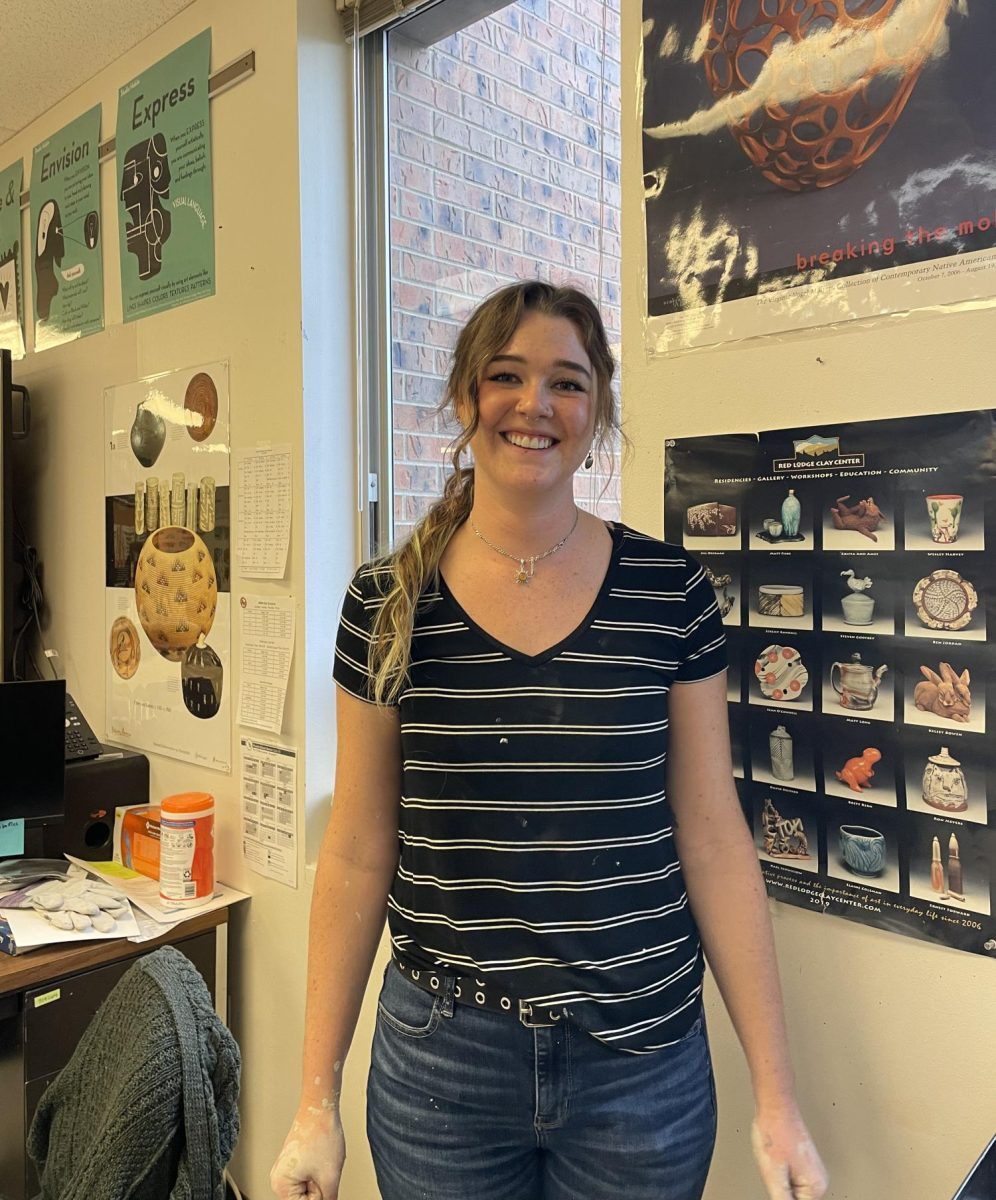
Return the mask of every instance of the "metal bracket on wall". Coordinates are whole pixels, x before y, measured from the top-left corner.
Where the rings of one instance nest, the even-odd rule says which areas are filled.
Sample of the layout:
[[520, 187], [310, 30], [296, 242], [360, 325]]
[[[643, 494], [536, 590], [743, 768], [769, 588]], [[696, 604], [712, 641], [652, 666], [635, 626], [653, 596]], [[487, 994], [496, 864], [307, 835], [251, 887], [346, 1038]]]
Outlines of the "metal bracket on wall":
[[[209, 99], [213, 99], [255, 73], [255, 51], [250, 50], [216, 71], [209, 76]], [[112, 137], [98, 145], [98, 159], [101, 164], [115, 155], [116, 148], [116, 138]], [[28, 207], [30, 199], [30, 188], [20, 194], [20, 207], [22, 211]]]

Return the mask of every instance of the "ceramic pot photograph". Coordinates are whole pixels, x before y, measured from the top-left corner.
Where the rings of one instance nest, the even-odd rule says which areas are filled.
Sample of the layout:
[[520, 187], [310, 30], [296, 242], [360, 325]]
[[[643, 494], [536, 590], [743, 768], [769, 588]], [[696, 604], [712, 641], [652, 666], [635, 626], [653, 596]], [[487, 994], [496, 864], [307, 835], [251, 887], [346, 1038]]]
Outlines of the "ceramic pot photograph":
[[885, 866], [886, 850], [886, 840], [883, 834], [875, 829], [857, 825], [843, 825], [839, 828], [841, 857], [848, 868], [856, 874], [868, 877], [874, 877], [881, 874]]
[[757, 658], [754, 665], [754, 674], [762, 696], [767, 700], [777, 703], [797, 703], [802, 696], [809, 679], [809, 673], [799, 651], [795, 647], [773, 644], [766, 647]]
[[801, 517], [801, 504], [795, 493], [795, 489], [789, 488], [788, 493], [781, 505], [781, 523], [784, 536], [792, 538], [798, 537]]
[[964, 504], [964, 496], [956, 494], [940, 494], [926, 496], [926, 502], [932, 540], [938, 544], [952, 544], [958, 540], [959, 527]]
[[851, 625], [870, 625], [874, 619], [875, 599], [862, 593], [852, 592], [840, 599], [844, 622]]
[[130, 445], [137, 460], [143, 468], [151, 468], [159, 457], [166, 440], [166, 424], [163, 418], [142, 402], [137, 405], [134, 419], [130, 432]]
[[[822, 565], [821, 594], [822, 608], [820, 625], [824, 631], [850, 634], [855, 632], [894, 635], [896, 631], [896, 616], [895, 612], [897, 587], [905, 594], [905, 584], [885, 573], [879, 564], [853, 550], [846, 553], [825, 553]], [[843, 647], [847, 654], [833, 653], [832, 657], [847, 659], [853, 646]]]
[[958, 478], [954, 470], [949, 469], [945, 478], [938, 479], [933, 489], [908, 494], [905, 498], [905, 548], [909, 550], [932, 551], [950, 546], [956, 552], [986, 549], [987, 497], [985, 488], [969, 488], [967, 479]]
[[805, 600], [803, 587], [798, 585], [780, 584], [764, 584], [759, 587], [757, 609], [762, 616], [789, 618], [802, 618], [805, 614]]
[[179, 662], [188, 648], [194, 645], [202, 634], [206, 636], [213, 624], [217, 602], [217, 578], [211, 554], [204, 542], [192, 530], [179, 526], [164, 526], [150, 535], [143, 546], [135, 574], [135, 597], [140, 622], [153, 647], [168, 661]]
[[841, 706], [854, 710], [869, 710], [874, 706], [878, 698], [879, 688], [882, 678], [887, 670], [887, 666], [882, 665], [875, 669], [863, 663], [859, 653], [854, 653], [847, 663], [835, 662], [831, 665], [830, 676], [831, 687], [837, 695]]
[[769, 735], [769, 749], [772, 775], [780, 781], [790, 781], [794, 779], [793, 751], [793, 740], [790, 734], [783, 725], [779, 724]]
[[197, 642], [188, 648], [181, 661], [181, 690], [185, 706], [192, 715], [201, 719], [208, 719], [216, 715], [220, 709], [223, 689], [223, 665], [219, 657], [201, 635]]
[[947, 746], [942, 746], [939, 753], [930, 756], [924, 770], [922, 782], [922, 797], [925, 804], [944, 812], [965, 812], [968, 807], [968, 792], [966, 778], [960, 762], [950, 754]]
[[[985, 637], [982, 628], [985, 606], [979, 607], [978, 591], [972, 581], [951, 568], [938, 568], [918, 580], [912, 592], [912, 607], [921, 630], [939, 630], [955, 634], [974, 626], [971, 636], [981, 640]], [[909, 620], [906, 632], [915, 634], [921, 631], [911, 630]], [[979, 618], [975, 615], [978, 608]]]
[[[746, 156], [764, 178], [786, 191], [795, 193], [834, 186], [851, 176], [879, 150], [902, 113], [928, 59], [927, 48], [942, 26], [946, 10], [938, 5], [935, 30], [925, 30], [923, 54], [899, 65], [888, 60], [886, 46], [879, 49], [880, 62], [851, 83], [845, 73], [839, 85], [805, 94], [792, 104], [768, 103], [729, 122], [729, 129]], [[840, 37], [876, 31], [892, 17], [901, 0], [883, 0], [868, 17], [854, 11], [858, 7], [841, 2], [833, 5], [802, 3], [797, 0], [706, 0], [702, 24], [710, 30], [702, 62], [709, 88], [718, 101], [749, 90], [763, 70], [777, 71], [774, 61], [783, 45], [804, 46], [808, 38], [829, 28]], [[806, 70], [804, 54], [796, 50], [796, 71]], [[780, 70], [788, 69], [783, 57]]]

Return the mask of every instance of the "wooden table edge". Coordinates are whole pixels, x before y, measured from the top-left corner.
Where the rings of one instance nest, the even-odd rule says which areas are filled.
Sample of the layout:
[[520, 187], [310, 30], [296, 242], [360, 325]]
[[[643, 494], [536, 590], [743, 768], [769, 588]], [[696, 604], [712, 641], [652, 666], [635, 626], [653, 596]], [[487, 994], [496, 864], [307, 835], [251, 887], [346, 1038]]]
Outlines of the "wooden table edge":
[[205, 913], [194, 915], [155, 938], [139, 943], [123, 938], [89, 942], [83, 945], [67, 948], [64, 944], [48, 948], [28, 951], [21, 955], [12, 956], [0, 953], [0, 996], [18, 992], [62, 977], [138, 955], [166, 944], [173, 944], [228, 923], [228, 907], [221, 907]]

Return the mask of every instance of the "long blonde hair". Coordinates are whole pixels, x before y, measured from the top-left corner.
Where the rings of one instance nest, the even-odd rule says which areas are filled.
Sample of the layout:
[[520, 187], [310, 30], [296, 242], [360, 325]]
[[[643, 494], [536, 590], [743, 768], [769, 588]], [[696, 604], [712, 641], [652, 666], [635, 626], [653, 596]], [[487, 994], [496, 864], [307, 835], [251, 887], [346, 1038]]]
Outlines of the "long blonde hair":
[[404, 544], [382, 561], [391, 570], [378, 576], [385, 599], [378, 612], [372, 632], [368, 664], [378, 705], [395, 704], [404, 688], [411, 654], [412, 632], [418, 599], [429, 582], [436, 579], [440, 560], [453, 533], [469, 517], [474, 501], [474, 471], [459, 461], [478, 427], [478, 383], [487, 364], [510, 342], [526, 313], [570, 320], [593, 366], [595, 407], [594, 437], [596, 451], [602, 451], [613, 434], [621, 434], [617, 408], [611, 386], [615, 365], [598, 308], [584, 292], [572, 287], [556, 287], [543, 281], [526, 281], [502, 288], [484, 300], [472, 314], [458, 337], [440, 411], [465, 426], [451, 446], [453, 470], [446, 480], [443, 495], [429, 509]]

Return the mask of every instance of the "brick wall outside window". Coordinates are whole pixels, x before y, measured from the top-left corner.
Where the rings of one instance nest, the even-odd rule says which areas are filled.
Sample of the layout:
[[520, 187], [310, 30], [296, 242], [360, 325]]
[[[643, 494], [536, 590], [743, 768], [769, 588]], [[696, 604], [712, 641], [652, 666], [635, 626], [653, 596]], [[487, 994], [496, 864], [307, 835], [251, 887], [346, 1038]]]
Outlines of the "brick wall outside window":
[[[404, 38], [402, 25], [389, 39], [389, 122], [394, 428], [395, 539], [400, 540], [443, 488], [444, 452], [454, 433], [436, 413], [451, 351], [462, 323], [479, 300], [504, 283], [532, 277], [579, 285], [596, 298], [601, 274], [601, 309], [613, 347], [618, 348], [620, 321], [620, 139], [619, 0], [521, 0], [427, 48]], [[606, 518], [619, 518], [618, 467], [578, 473], [577, 498]]]

